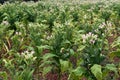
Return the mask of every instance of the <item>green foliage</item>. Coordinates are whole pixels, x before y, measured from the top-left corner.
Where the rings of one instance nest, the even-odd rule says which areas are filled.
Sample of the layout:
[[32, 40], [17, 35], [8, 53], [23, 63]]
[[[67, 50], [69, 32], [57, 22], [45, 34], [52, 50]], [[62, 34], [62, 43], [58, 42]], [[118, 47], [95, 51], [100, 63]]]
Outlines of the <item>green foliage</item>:
[[70, 66], [69, 65], [69, 61], [66, 61], [60, 60], [61, 69], [62, 71], [60, 72], [64, 72], [67, 71]]
[[4, 72], [0, 72], [0, 77], [1, 77], [6, 80], [7, 80], [8, 75], [7, 74], [7, 73], [3, 71]]
[[112, 71], [116, 72], [117, 70], [116, 66], [113, 64], [107, 64], [105, 68], [111, 71]]
[[50, 75], [57, 74], [57, 80], [62, 80], [64, 75], [62, 74], [67, 74], [66, 76], [68, 80], [104, 80], [102, 79], [109, 80], [116, 80], [120, 77], [118, 76], [120, 65], [119, 66], [120, 53], [120, 35], [119, 31], [120, 21], [119, 22], [120, 16], [120, 4], [116, 2], [113, 3], [109, 1], [104, 2], [88, 3], [81, 1], [78, 4], [77, 0], [71, 2], [71, 1], [58, 0], [57, 2], [55, 1], [44, 0], [36, 2], [37, 3], [31, 2], [22, 2], [21, 0], [17, 1], [13, 0], [9, 0], [11, 1], [0, 6], [0, 72], [0, 78], [3, 79], [8, 80], [8, 78], [12, 80], [40, 80], [44, 79], [45, 80], [53, 76], [45, 77], [50, 74]]
[[85, 68], [79, 67], [75, 68], [77, 69], [71, 70], [70, 74], [68, 78], [68, 80], [73, 80], [82, 79], [82, 78], [84, 75], [86, 71], [85, 72]]
[[97, 79], [98, 80], [102, 80], [102, 69], [101, 65], [95, 64], [91, 67], [91, 71]]

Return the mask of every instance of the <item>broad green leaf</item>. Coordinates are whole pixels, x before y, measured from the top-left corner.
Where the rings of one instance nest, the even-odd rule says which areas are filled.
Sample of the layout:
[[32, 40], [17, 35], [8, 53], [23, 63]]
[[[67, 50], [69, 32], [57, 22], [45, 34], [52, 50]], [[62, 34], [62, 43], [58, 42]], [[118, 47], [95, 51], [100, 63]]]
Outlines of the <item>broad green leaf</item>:
[[50, 65], [54, 63], [55, 64], [57, 63], [54, 61], [46, 60], [48, 61], [44, 61], [40, 66], [40, 67], [44, 67], [46, 65]]
[[70, 49], [70, 54], [73, 55], [74, 55], [74, 50], [72, 49]]
[[102, 80], [102, 76], [101, 65], [95, 64], [91, 67], [91, 71], [97, 79], [98, 80]]
[[51, 71], [52, 67], [50, 66], [46, 67], [44, 67], [43, 70], [43, 75], [45, 75], [49, 72]]
[[62, 72], [63, 72], [69, 69], [69, 61], [60, 60], [61, 68]]
[[45, 61], [50, 58], [57, 57], [57, 55], [50, 53], [45, 54], [43, 57], [44, 62]]
[[72, 71], [73, 74], [77, 76], [81, 76], [85, 73], [85, 69], [81, 67], [77, 67], [76, 69]]
[[66, 44], [70, 44], [72, 43], [68, 40], [66, 40], [62, 43]]
[[46, 49], [52, 50], [51, 49], [51, 47], [47, 45], [42, 46], [44, 45], [40, 46], [37, 46], [39, 54], [40, 53], [44, 52], [42, 51]]
[[82, 45], [80, 47], [79, 45], [78, 51], [82, 51], [86, 46]]
[[77, 32], [82, 33], [86, 32], [84, 31], [86, 30], [80, 30]]
[[49, 49], [51, 48], [47, 45], [43, 45], [45, 46], [37, 46], [39, 53], [43, 53], [41, 52], [45, 49]]
[[111, 71], [117, 72], [117, 69], [115, 65], [113, 64], [107, 64], [105, 68]]

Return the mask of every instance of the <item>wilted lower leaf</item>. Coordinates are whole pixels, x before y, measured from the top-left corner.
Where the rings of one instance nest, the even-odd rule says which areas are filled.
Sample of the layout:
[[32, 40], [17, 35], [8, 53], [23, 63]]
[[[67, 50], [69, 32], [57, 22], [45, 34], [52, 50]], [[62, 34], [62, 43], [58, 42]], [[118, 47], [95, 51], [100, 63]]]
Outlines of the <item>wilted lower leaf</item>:
[[91, 67], [91, 71], [97, 79], [98, 80], [102, 80], [102, 76], [101, 65], [96, 64]]

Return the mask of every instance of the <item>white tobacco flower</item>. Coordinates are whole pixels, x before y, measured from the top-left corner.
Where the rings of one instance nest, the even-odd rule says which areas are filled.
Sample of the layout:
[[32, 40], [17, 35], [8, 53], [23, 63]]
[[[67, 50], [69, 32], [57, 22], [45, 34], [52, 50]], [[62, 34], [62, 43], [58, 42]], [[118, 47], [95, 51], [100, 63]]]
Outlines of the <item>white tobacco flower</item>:
[[104, 22], [103, 23], [99, 25], [100, 30], [101, 29], [105, 27], [106, 25]]
[[90, 43], [94, 44], [95, 42], [96, 41], [92, 39], [91, 38]]
[[87, 38], [85, 34], [82, 35], [83, 43], [87, 42], [86, 41], [86, 37]]
[[98, 36], [96, 35], [94, 35], [94, 36], [96, 40]]
[[90, 37], [92, 34], [92, 32], [87, 33], [89, 34]]
[[7, 21], [3, 21], [2, 24], [5, 25], [9, 25], [9, 22]]
[[27, 49], [26, 51], [24, 52], [28, 54], [29, 53]]
[[14, 34], [18, 35], [20, 33], [17, 32]]
[[98, 29], [96, 29], [95, 32], [98, 32]]
[[32, 54], [28, 54], [24, 56], [26, 57], [24, 58], [29, 59], [33, 57], [33, 55]]
[[82, 36], [83, 39], [86, 39], [86, 35], [84, 33]]
[[19, 32], [14, 33], [17, 35], [21, 35], [23, 33]]
[[52, 38], [54, 36], [53, 35], [47, 36], [46, 40], [47, 39], [48, 40]]
[[84, 34], [82, 36], [83, 43], [86, 43], [88, 41], [90, 43], [94, 44], [97, 39], [98, 36], [92, 33], [92, 32], [88, 32], [90, 33]]
[[31, 51], [31, 54], [34, 54], [35, 52], [36, 51]]
[[106, 34], [102, 33], [102, 37], [103, 36]]
[[110, 28], [112, 25], [112, 23], [107, 21], [107, 24]]
[[20, 54], [26, 59], [30, 59], [35, 60], [37, 58], [32, 55], [36, 52], [33, 51], [29, 52], [28, 50], [25, 51]]

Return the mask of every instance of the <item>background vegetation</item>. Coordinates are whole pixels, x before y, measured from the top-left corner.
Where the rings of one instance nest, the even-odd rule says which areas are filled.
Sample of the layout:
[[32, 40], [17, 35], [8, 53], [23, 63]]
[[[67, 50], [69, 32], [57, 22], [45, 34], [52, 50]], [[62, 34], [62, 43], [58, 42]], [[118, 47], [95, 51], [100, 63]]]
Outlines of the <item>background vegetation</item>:
[[35, 3], [33, 2], [17, 2], [11, 3], [7, 2], [0, 6], [0, 79], [3, 80], [119, 80], [120, 78], [120, 38], [120, 4], [116, 1], [109, 1], [93, 2], [89, 3], [89, 1], [78, 1], [80, 0], [72, 1], [63, 0], [57, 1], [47, 0], [43, 0]]

